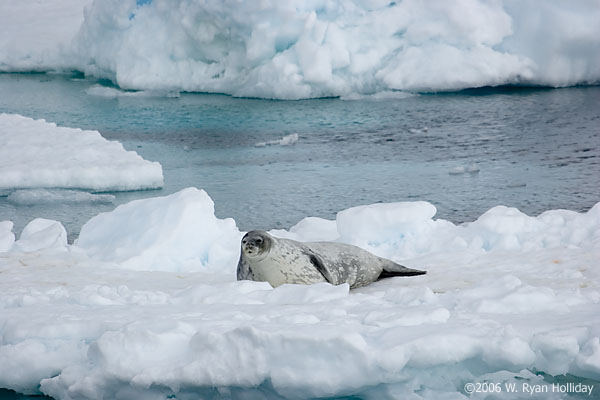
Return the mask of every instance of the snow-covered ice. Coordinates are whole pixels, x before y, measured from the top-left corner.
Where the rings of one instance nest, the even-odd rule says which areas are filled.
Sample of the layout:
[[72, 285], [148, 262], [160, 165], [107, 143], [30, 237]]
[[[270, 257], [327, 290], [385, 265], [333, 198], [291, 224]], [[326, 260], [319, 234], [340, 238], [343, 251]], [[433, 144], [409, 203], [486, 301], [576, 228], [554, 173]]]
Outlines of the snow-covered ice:
[[271, 233], [301, 240], [344, 240], [413, 267], [429, 270], [427, 276], [388, 279], [350, 292], [347, 285], [284, 285], [273, 290], [267, 283], [234, 280], [241, 234], [232, 220], [215, 218], [212, 200], [204, 191], [190, 188], [166, 197], [134, 201], [87, 222], [76, 245], [68, 245], [60, 222], [34, 219], [13, 245], [12, 223], [0, 222], [0, 305], [0, 386], [26, 393], [42, 392], [59, 399], [199, 397], [247, 395], [295, 398], [357, 394], [372, 399], [422, 398], [465, 398], [464, 383], [475, 382], [547, 384], [531, 371], [600, 381], [600, 203], [585, 213], [553, 209], [533, 218], [511, 207], [496, 206], [471, 223], [460, 225], [434, 218], [436, 207], [426, 202], [377, 204], [342, 210], [334, 221], [308, 217], [289, 230]]
[[0, 7], [0, 70], [79, 70], [94, 76], [109, 78], [124, 89], [226, 93], [234, 96], [287, 99], [339, 96], [349, 99], [381, 93], [383, 97], [398, 91], [439, 91], [509, 84], [542, 85], [556, 87], [600, 83], [600, 9], [597, 0], [582, 0], [566, 4], [560, 0], [503, 0], [499, 1], [465, 0], [422, 2], [417, 0], [393, 1], [370, 0], [349, 2], [341, 0], [267, 0], [259, 2], [180, 0], [137, 1], [133, 0], [52, 0], [48, 1], [23, 0], [16, 2], [4, 2]]
[[[67, 188], [88, 189], [96, 191], [135, 190], [163, 187], [162, 167], [159, 163], [145, 160], [133, 151], [126, 151], [120, 142], [105, 140], [99, 132], [58, 126], [41, 119], [36, 120], [15, 114], [0, 113], [0, 189]], [[31, 200], [35, 195], [31, 193], [16, 194], [16, 200], [29, 198]]]

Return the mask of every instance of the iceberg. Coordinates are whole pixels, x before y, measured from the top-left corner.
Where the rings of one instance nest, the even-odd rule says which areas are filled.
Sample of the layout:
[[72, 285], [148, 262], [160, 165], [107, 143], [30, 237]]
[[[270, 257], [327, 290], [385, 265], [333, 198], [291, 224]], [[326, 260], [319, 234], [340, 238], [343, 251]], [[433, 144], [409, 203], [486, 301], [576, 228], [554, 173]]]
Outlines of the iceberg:
[[84, 8], [92, 3], [92, 0], [52, 0], [46, 1], [25, 0], [16, 2], [8, 1], [0, 2], [0, 71], [42, 71], [72, 69], [76, 68], [65, 53], [84, 22]]
[[[149, 189], [159, 188], [163, 186], [162, 166], [158, 163], [145, 160], [134, 151], [126, 151], [120, 142], [105, 140], [99, 132], [58, 126], [43, 120], [36, 120], [15, 114], [0, 113], [0, 186], [0, 190], [15, 189], [39, 189], [43, 188], [86, 189], [97, 191], [111, 191]], [[88, 193], [49, 191], [37, 191], [32, 192], [21, 191], [8, 196], [15, 202], [31, 202], [61, 198], [73, 200], [109, 200], [108, 197], [95, 197]]]
[[[596, 0], [582, 0], [567, 6], [561, 1], [508, 0], [496, 1], [475, 0], [422, 2], [416, 0], [390, 1], [375, 0], [350, 2], [340, 0], [239, 2], [235, 0], [180, 0], [138, 1], [134, 0], [50, 1], [41, 6], [32, 0], [23, 0], [1, 8], [0, 71], [77, 69], [88, 75], [110, 79], [123, 89], [149, 91], [156, 93], [176, 93], [181, 91], [223, 93], [235, 96], [277, 99], [297, 99], [338, 96], [346, 99], [400, 97], [407, 92], [432, 92], [501, 85], [538, 85], [554, 87], [600, 83], [600, 9]], [[124, 94], [96, 88], [91, 93], [108, 97]]]
[[600, 382], [600, 202], [585, 213], [554, 209], [532, 217], [508, 206], [495, 206], [473, 222], [459, 225], [435, 218], [436, 207], [426, 202], [393, 203], [358, 206], [339, 212], [335, 220], [308, 217], [290, 229], [271, 233], [300, 240], [337, 240], [352, 243], [415, 268], [428, 269], [428, 275], [411, 278], [390, 278], [350, 292], [348, 285], [284, 285], [274, 289], [264, 282], [236, 281], [235, 272], [241, 235], [233, 220], [216, 218], [211, 198], [202, 190], [189, 188], [169, 196], [134, 201], [91, 219], [82, 229], [77, 243], [69, 245], [60, 222], [38, 219], [31, 222], [15, 243], [12, 223], [0, 221], [0, 387], [28, 394], [42, 393], [60, 399], [200, 397], [299, 398], [355, 395], [362, 398], [462, 398], [472, 383], [551, 385], [547, 377], [566, 374], [568, 383]]

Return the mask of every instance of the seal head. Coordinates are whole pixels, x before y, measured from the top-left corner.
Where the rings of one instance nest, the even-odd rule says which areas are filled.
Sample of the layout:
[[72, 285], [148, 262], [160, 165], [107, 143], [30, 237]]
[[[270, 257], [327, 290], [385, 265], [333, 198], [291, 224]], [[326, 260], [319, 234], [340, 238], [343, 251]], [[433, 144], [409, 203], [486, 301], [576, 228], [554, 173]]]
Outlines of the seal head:
[[268, 256], [272, 245], [271, 236], [263, 231], [256, 230], [248, 232], [242, 239], [241, 244], [241, 250], [244, 255], [249, 258], [257, 261], [263, 259]]

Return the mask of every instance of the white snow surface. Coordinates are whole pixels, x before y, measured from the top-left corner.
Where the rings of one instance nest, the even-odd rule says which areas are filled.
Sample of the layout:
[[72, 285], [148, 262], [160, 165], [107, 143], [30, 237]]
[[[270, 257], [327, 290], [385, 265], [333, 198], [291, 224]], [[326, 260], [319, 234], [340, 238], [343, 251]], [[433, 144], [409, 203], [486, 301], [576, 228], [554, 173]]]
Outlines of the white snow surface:
[[386, 0], [270, 0], [241, 2], [237, 0], [79, 0], [21, 0], [17, 2], [3, 2], [0, 11], [0, 69], [8, 71], [29, 69], [46, 70], [79, 69], [87, 74], [111, 79], [123, 89], [214, 92], [262, 98], [293, 99], [333, 96], [349, 98], [398, 91], [441, 91], [508, 84], [543, 85], [556, 87], [600, 83], [600, 1], [524, 0], [437, 0], [425, 2], [417, 0], [390, 1]]
[[[42, 119], [36, 120], [16, 114], [0, 113], [0, 189], [69, 188], [87, 189], [99, 191], [137, 190], [162, 187], [163, 183], [162, 167], [159, 163], [145, 160], [134, 151], [126, 151], [120, 142], [105, 140], [99, 132], [58, 126]], [[34, 200], [36, 193], [22, 193], [15, 195], [14, 201]], [[44, 194], [38, 191], [37, 194], [48, 200], [59, 192], [48, 192]]]
[[[134, 201], [88, 221], [75, 245], [68, 245], [60, 222], [39, 219], [31, 222], [14, 245], [11, 222], [0, 222], [0, 297], [0, 386], [24, 393], [44, 393], [60, 399], [134, 398], [138, 399], [175, 398], [302, 398], [356, 394], [367, 399], [467, 398], [462, 387], [469, 382], [549, 384], [530, 371], [600, 381], [600, 202], [585, 214], [556, 209], [534, 217], [505, 206], [494, 207], [472, 223], [460, 225], [434, 218], [436, 207], [425, 202], [366, 205], [341, 211], [335, 220], [306, 218], [288, 231], [271, 231], [275, 235], [304, 240], [342, 240], [411, 266], [428, 270], [427, 276], [387, 279], [350, 292], [347, 285], [284, 285], [273, 290], [267, 283], [235, 280], [240, 234], [232, 219], [216, 219], [211, 198], [202, 190], [190, 188], [166, 197]], [[511, 398], [561, 398], [518, 393]]]

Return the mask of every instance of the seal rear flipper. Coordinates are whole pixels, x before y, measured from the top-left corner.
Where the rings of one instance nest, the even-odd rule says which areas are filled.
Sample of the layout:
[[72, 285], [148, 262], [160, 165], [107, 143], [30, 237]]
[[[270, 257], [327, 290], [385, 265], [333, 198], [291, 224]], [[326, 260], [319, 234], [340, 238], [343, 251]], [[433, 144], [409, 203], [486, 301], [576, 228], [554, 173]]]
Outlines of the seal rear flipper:
[[400, 276], [414, 276], [423, 275], [427, 273], [427, 271], [420, 270], [408, 268], [399, 264], [390, 261], [384, 266], [383, 270], [377, 279], [379, 280], [391, 277]]

